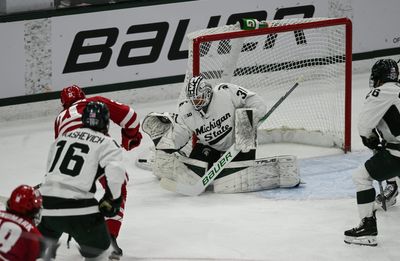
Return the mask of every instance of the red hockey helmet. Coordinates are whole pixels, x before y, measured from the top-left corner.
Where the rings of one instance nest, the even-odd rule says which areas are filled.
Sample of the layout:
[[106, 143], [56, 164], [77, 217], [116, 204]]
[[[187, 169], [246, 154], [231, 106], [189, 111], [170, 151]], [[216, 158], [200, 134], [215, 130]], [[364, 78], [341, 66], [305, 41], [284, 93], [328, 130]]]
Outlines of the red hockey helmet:
[[82, 89], [78, 86], [77, 85], [73, 85], [71, 86], [65, 87], [61, 92], [60, 99], [61, 97], [61, 102], [64, 108], [65, 109], [69, 107], [75, 102], [78, 100], [84, 99], [85, 98], [85, 94]]
[[16, 188], [12, 192], [10, 197], [7, 202], [7, 211], [15, 214], [33, 219], [40, 210], [42, 206], [42, 197], [39, 191], [30, 186], [26, 185], [21, 185]]

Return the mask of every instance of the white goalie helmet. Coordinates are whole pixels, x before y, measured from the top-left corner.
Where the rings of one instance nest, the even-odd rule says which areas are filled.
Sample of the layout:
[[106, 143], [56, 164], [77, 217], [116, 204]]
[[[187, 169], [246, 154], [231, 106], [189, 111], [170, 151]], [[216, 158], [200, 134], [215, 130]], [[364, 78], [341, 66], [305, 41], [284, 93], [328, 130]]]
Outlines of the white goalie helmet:
[[195, 76], [190, 79], [186, 87], [186, 96], [191, 102], [195, 110], [199, 111], [204, 108], [208, 106], [210, 102], [212, 97], [212, 93], [213, 93], [211, 84], [206, 81], [202, 76]]

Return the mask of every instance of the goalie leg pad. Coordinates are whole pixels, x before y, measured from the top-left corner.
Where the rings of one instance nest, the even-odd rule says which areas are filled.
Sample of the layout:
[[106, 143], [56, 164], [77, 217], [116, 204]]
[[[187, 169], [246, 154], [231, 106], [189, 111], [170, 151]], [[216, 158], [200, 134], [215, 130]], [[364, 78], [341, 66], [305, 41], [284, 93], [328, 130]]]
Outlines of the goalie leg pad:
[[170, 154], [160, 150], [156, 150], [155, 155], [155, 159], [153, 167], [153, 172], [159, 179], [163, 178], [167, 178], [175, 181], [178, 183], [194, 185], [205, 173], [207, 168], [208, 163], [199, 160], [188, 158], [183, 156], [178, 153], [174, 153]]
[[172, 171], [173, 173], [174, 167], [174, 162], [175, 158], [174, 154], [167, 153], [163, 151], [159, 150], [155, 150], [155, 154], [152, 169], [153, 169], [153, 173], [156, 177], [160, 179], [163, 177], [169, 176]]
[[300, 177], [299, 170], [297, 164], [297, 157], [295, 156], [289, 155], [285, 155], [283, 156], [279, 156], [277, 157], [278, 161], [278, 166], [280, 181], [280, 187], [286, 188], [295, 187], [299, 185], [301, 180]]
[[215, 180], [213, 184], [215, 193], [230, 193], [249, 192], [277, 188], [280, 184], [279, 172], [277, 166], [278, 161], [276, 157], [272, 157], [252, 161], [254, 160], [247, 161], [231, 162], [226, 169], [233, 171], [235, 168], [239, 171]]

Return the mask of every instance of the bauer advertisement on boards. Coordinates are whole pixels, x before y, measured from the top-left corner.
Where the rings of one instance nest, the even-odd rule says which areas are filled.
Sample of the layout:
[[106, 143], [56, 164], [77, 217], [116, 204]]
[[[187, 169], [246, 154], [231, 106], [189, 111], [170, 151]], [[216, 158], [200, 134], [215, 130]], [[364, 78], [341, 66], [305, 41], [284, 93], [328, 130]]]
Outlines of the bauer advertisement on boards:
[[[0, 43], [2, 59], [0, 61], [1, 69], [0, 76], [5, 84], [0, 93], [0, 99], [60, 90], [66, 83], [76, 83], [83, 87], [88, 87], [124, 83], [175, 76], [184, 75], [187, 67], [188, 45], [185, 37], [186, 33], [209, 27], [215, 27], [236, 22], [240, 17], [251, 16], [270, 20], [284, 18], [317, 17], [349, 17], [353, 23], [353, 53], [359, 53], [400, 47], [400, 30], [397, 21], [400, 2], [396, 0], [385, 0], [385, 7], [381, 7], [378, 2], [357, 0], [317, 1], [305, 1], [299, 0], [275, 1], [254, 0], [240, 1], [218, 0], [202, 0], [114, 10], [61, 16], [42, 19], [12, 22], [0, 24], [0, 28], [5, 40]], [[371, 16], [381, 18], [371, 20]]]

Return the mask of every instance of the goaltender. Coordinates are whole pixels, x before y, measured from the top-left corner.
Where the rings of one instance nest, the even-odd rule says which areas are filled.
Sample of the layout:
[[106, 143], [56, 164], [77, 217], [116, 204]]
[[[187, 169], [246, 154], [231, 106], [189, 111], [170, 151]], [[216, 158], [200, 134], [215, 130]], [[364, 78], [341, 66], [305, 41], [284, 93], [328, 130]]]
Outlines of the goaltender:
[[[257, 126], [258, 121], [267, 113], [267, 106], [261, 97], [257, 94], [240, 86], [229, 83], [221, 83], [213, 87], [203, 76], [197, 76], [190, 79], [185, 89], [186, 99], [179, 103], [178, 114], [164, 113], [151, 113], [144, 118], [142, 126], [143, 131], [149, 135], [155, 144], [155, 154], [154, 163], [152, 167], [154, 174], [160, 178], [172, 179], [178, 183], [195, 184], [206, 172], [235, 142], [246, 137], [240, 137], [237, 133], [244, 133], [255, 140], [256, 132], [251, 130], [238, 132], [235, 128], [242, 128], [242, 124], [238, 122], [239, 118], [236, 113], [242, 108], [249, 108], [246, 112], [250, 117], [251, 124]], [[213, 183], [213, 190], [217, 193], [229, 193], [246, 192], [283, 187], [296, 187], [300, 182], [296, 156], [287, 155], [260, 159], [256, 159], [256, 147], [243, 150], [222, 170]], [[196, 137], [193, 148], [187, 151], [187, 144], [194, 135]]]

